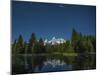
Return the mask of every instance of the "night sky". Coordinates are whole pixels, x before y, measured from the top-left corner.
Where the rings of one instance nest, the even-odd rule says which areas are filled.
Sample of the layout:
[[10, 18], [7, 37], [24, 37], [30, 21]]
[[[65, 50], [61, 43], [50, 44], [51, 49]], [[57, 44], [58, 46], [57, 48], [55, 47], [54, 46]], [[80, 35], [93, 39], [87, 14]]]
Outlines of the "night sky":
[[30, 37], [30, 36], [33, 31], [36, 35], [37, 39], [41, 38], [42, 37], [44, 39], [52, 39], [53, 35], [54, 36], [57, 38], [62, 38], [67, 39], [67, 40], [71, 38], [72, 30], [74, 27], [76, 30], [76, 31], [80, 32], [85, 35], [96, 35], [95, 29], [96, 25], [96, 7], [94, 6], [85, 6], [75, 5], [59, 4], [42, 3], [32, 2], [26, 2], [16, 1], [12, 1], [12, 40], [15, 40], [21, 34], [26, 42]]

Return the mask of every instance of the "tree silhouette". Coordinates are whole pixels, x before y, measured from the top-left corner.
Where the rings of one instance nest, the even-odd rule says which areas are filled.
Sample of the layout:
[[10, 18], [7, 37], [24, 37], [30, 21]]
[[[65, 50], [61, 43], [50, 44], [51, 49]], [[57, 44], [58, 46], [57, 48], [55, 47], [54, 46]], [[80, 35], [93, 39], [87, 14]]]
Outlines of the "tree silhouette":
[[23, 48], [24, 46], [22, 35], [19, 35], [16, 46], [17, 53], [19, 53], [19, 54], [24, 52]]
[[44, 44], [44, 42], [42, 38], [40, 38], [38, 42], [35, 44], [34, 49], [35, 49], [35, 53], [45, 53], [46, 51]]
[[73, 27], [72, 34], [71, 43], [74, 50], [77, 52], [77, 43], [79, 39], [79, 33], [77, 32], [76, 31]]
[[12, 54], [16, 54], [16, 47], [17, 41], [15, 39], [13, 44], [12, 42]]
[[34, 46], [36, 42], [36, 38], [34, 33], [32, 33], [30, 39], [29, 40], [28, 47], [28, 51], [26, 52], [30, 53], [33, 53], [34, 51]]

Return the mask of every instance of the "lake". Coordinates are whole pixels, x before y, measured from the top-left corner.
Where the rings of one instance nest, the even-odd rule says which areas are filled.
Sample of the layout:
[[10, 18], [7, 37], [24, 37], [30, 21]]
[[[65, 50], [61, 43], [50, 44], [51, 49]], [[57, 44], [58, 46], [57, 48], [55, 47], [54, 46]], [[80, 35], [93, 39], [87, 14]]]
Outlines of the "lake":
[[13, 55], [12, 58], [13, 59], [12, 62], [12, 71], [14, 74], [18, 74], [31, 73], [35, 73], [50, 72], [65, 71], [81, 70], [95, 69], [96, 67], [96, 57], [95, 53], [93, 54], [84, 54], [72, 55], [68, 55], [66, 56], [62, 54], [23, 54]]

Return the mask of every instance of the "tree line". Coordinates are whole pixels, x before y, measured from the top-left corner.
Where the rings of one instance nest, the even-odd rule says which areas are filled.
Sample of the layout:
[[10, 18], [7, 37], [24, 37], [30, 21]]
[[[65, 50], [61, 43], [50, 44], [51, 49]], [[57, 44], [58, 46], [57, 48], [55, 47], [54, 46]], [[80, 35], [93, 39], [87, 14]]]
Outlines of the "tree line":
[[66, 42], [62, 44], [58, 44], [54, 45], [48, 44], [44, 45], [44, 42], [42, 38], [41, 37], [38, 41], [35, 34], [36, 33], [32, 33], [29, 40], [27, 41], [29, 42], [25, 42], [23, 39], [22, 35], [19, 35], [18, 39], [17, 40], [16, 38], [12, 44], [12, 54], [25, 54], [25, 53], [29, 54], [33, 54], [48, 53], [87, 53], [96, 52], [96, 37], [92, 35], [83, 35], [82, 33], [78, 32], [74, 29], [72, 31], [72, 35], [70, 40], [66, 40]]

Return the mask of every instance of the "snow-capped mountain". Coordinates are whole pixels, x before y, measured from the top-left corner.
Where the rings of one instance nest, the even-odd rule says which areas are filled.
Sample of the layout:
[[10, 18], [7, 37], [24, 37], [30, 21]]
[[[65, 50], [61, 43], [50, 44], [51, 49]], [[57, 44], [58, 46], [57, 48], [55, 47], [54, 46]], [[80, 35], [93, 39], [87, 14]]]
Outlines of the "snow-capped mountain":
[[57, 38], [57, 40], [54, 36], [51, 40], [47, 40], [47, 38], [44, 42], [44, 45], [49, 44], [53, 45], [58, 44], [65, 43], [67, 41], [62, 38]]

